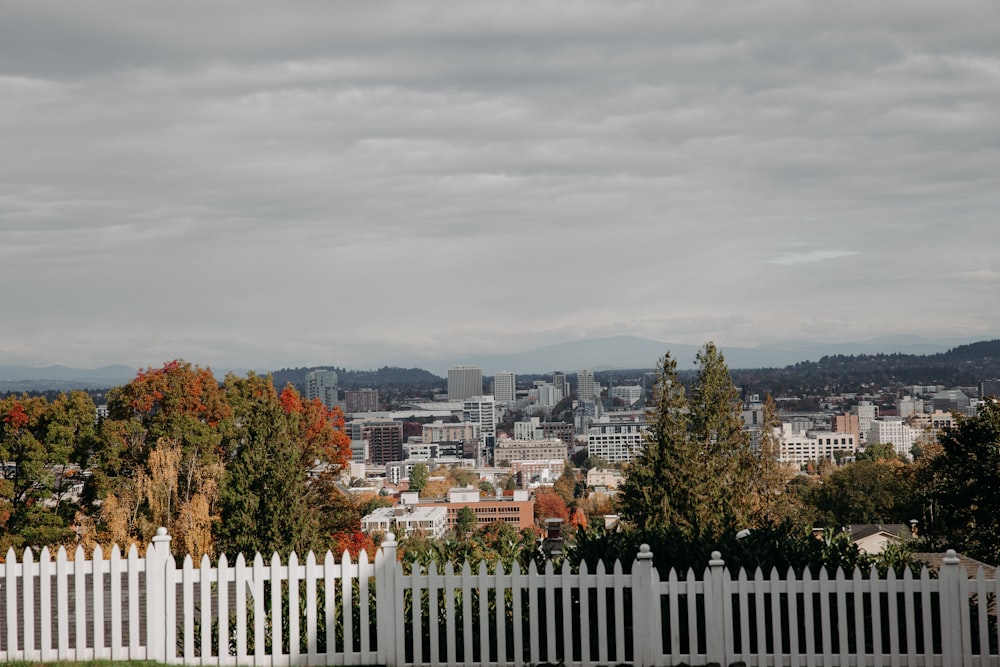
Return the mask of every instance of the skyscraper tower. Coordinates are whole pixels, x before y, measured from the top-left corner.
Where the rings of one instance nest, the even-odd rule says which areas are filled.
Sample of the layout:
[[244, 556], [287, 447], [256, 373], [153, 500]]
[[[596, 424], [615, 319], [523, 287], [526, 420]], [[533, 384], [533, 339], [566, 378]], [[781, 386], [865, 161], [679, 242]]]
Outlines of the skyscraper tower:
[[559, 395], [560, 400], [570, 395], [569, 386], [565, 373], [556, 371], [552, 373], [552, 383], [555, 387]]
[[579, 401], [587, 403], [593, 403], [598, 393], [599, 388], [595, 380], [593, 372], [586, 369], [577, 372], [577, 397]]
[[320, 369], [314, 371], [308, 372], [305, 377], [305, 396], [306, 400], [319, 399], [328, 409], [332, 409], [338, 405], [338, 378], [336, 372], [324, 369]]
[[506, 404], [513, 403], [516, 395], [516, 377], [514, 373], [509, 371], [498, 371], [494, 378], [494, 395], [496, 403]]
[[456, 366], [448, 369], [448, 397], [450, 401], [458, 401], [473, 396], [481, 396], [483, 392], [482, 370], [478, 367], [468, 366]]

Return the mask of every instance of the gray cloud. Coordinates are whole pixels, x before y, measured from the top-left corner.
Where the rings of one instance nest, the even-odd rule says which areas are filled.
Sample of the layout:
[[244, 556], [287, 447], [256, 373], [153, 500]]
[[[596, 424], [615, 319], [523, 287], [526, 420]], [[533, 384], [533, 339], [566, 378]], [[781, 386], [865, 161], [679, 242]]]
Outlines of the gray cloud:
[[[997, 335], [1000, 317], [982, 302], [998, 285], [997, 168], [1000, 164], [1000, 54], [995, 43], [995, 2], [811, 3], [769, 1], [712, 4], [635, 2], [333, 3], [180, 2], [159, 4], [10, 2], [0, 28], [0, 273], [5, 286], [0, 361], [155, 364], [173, 356], [216, 365], [374, 364], [445, 355], [502, 352], [594, 335], [633, 333], [663, 340], [746, 344], [812, 336], [836, 341], [890, 333]], [[817, 304], [838, 304], [836, 317]]]

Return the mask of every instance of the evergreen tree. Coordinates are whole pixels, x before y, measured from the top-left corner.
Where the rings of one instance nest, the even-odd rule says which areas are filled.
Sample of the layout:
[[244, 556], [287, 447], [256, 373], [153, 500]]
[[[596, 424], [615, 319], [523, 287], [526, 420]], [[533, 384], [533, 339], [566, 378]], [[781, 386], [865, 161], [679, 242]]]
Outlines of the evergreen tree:
[[939, 437], [942, 452], [923, 464], [921, 486], [927, 507], [925, 534], [940, 547], [953, 548], [969, 556], [991, 563], [1000, 563], [1000, 420], [1000, 402], [993, 398], [982, 403], [976, 417], [960, 417], [955, 426], [946, 429]]
[[425, 488], [429, 479], [429, 473], [428, 466], [424, 463], [417, 463], [412, 468], [409, 479], [409, 490], [419, 492]]
[[741, 428], [739, 397], [723, 358], [711, 341], [697, 355], [698, 368], [690, 400], [677, 376], [676, 361], [667, 354], [661, 363], [654, 407], [649, 416], [649, 430], [644, 449], [628, 468], [620, 495], [620, 509], [624, 518], [641, 532], [668, 532], [684, 540], [715, 540], [725, 533], [753, 526], [754, 508], [758, 505], [750, 479], [754, 469], [748, 434]]
[[231, 555], [242, 553], [248, 557], [257, 552], [268, 555], [274, 552], [287, 553], [293, 549], [300, 554], [318, 546], [318, 518], [307, 502], [307, 465], [301, 449], [292, 438], [286, 413], [279, 401], [270, 379], [251, 373], [244, 379], [228, 376], [225, 383], [226, 393], [233, 410], [234, 425], [225, 442], [230, 458], [220, 492], [220, 521], [218, 525], [217, 542], [220, 550]]

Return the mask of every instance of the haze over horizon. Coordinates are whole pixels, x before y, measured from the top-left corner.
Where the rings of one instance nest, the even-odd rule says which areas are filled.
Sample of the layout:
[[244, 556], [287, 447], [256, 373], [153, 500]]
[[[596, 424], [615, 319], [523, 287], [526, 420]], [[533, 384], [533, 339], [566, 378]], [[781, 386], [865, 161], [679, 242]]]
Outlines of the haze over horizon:
[[1000, 284], [1000, 115], [1000, 5], [988, 0], [822, 4], [773, 0], [744, 3], [544, 2], [301, 4], [172, 1], [145, 5], [104, 0], [81, 4], [44, 0], [12, 0], [0, 25], [0, 279], [3, 283], [0, 364], [141, 367], [176, 358], [214, 367], [259, 368], [326, 365], [356, 368], [519, 352], [568, 341], [625, 334], [681, 344], [750, 347], [792, 340], [844, 342], [905, 335], [971, 341], [1000, 337], [1000, 310], [993, 307]]

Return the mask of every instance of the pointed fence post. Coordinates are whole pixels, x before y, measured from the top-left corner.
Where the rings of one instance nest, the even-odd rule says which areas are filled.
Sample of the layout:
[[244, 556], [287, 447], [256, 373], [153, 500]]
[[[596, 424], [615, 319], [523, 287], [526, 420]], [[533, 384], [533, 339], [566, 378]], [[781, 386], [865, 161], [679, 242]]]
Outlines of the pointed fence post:
[[159, 527], [146, 553], [145, 562], [146, 606], [146, 634], [147, 660], [163, 663], [167, 663], [166, 626], [172, 619], [166, 618], [166, 563], [170, 555], [170, 543], [172, 538], [168, 535], [166, 527]]
[[959, 567], [960, 561], [954, 549], [948, 549], [942, 561], [942, 567], [939, 575], [941, 608], [942, 658], [944, 667], [958, 667], [962, 666], [963, 638], [963, 631], [968, 622], [968, 600], [962, 598], [962, 588], [960, 580], [963, 575]]
[[713, 551], [708, 564], [705, 581], [706, 658], [709, 665], [728, 665], [728, 644], [730, 633], [726, 625], [725, 603], [724, 592], [725, 563], [719, 551]]
[[402, 600], [397, 601], [397, 589], [396, 574], [398, 569], [397, 556], [397, 544], [394, 533], [388, 532], [375, 558], [376, 598], [377, 650], [379, 663], [391, 667], [397, 667], [403, 659], [397, 655], [397, 632], [401, 635], [405, 629], [396, 627], [397, 619], [401, 616]]
[[641, 544], [632, 569], [633, 581], [632, 599], [633, 609], [633, 646], [635, 664], [640, 667], [655, 666], [656, 660], [653, 637], [653, 632], [660, 632], [660, 628], [654, 627], [653, 620], [658, 617], [656, 606], [659, 602], [657, 591], [653, 590], [652, 569], [653, 556], [649, 544]]

